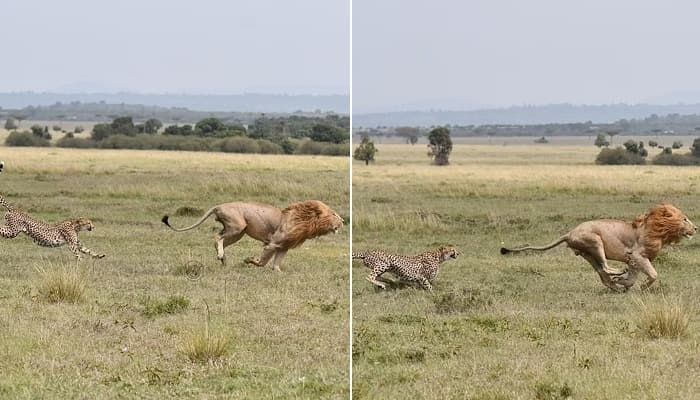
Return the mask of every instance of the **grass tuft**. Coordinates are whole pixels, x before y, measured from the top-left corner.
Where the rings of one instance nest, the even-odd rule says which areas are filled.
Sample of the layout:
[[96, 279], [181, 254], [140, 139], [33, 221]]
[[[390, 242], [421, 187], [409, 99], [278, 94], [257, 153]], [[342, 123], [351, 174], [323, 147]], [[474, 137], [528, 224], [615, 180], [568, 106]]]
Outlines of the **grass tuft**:
[[433, 300], [437, 313], [442, 314], [459, 313], [468, 311], [475, 308], [479, 308], [492, 305], [492, 300], [490, 296], [485, 295], [478, 290], [464, 288], [459, 291], [452, 291], [438, 295]]
[[190, 361], [203, 364], [215, 364], [219, 362], [228, 354], [231, 342], [230, 338], [223, 335], [211, 334], [207, 328], [202, 332], [194, 332], [184, 339], [181, 350]]
[[564, 400], [572, 398], [573, 392], [570, 386], [566, 382], [561, 386], [556, 385], [551, 383], [546, 383], [540, 382], [535, 385], [535, 399], [540, 400]]
[[164, 314], [175, 314], [183, 311], [189, 308], [190, 302], [188, 299], [182, 296], [171, 296], [163, 301], [154, 300], [149, 298], [143, 301], [144, 309], [142, 310], [142, 314], [147, 317], [152, 318]]
[[660, 298], [650, 298], [646, 300], [640, 298], [638, 301], [641, 315], [637, 326], [649, 337], [654, 339], [661, 338], [681, 338], [686, 336], [688, 332], [689, 314], [686, 305], [682, 302], [680, 298], [673, 299], [669, 299], [662, 295]]
[[85, 292], [85, 280], [83, 275], [76, 267], [60, 268], [52, 268], [48, 270], [40, 267], [36, 267], [39, 277], [37, 288], [40, 298], [49, 303], [57, 303], [61, 302], [68, 303], [76, 303], [82, 300]]
[[190, 361], [203, 364], [208, 364], [213, 365], [217, 364], [227, 355], [230, 348], [231, 342], [230, 338], [222, 334], [213, 334], [210, 329], [210, 313], [208, 304], [205, 301], [206, 311], [206, 318], [203, 332], [194, 332], [185, 338], [181, 348], [182, 353], [186, 355]]

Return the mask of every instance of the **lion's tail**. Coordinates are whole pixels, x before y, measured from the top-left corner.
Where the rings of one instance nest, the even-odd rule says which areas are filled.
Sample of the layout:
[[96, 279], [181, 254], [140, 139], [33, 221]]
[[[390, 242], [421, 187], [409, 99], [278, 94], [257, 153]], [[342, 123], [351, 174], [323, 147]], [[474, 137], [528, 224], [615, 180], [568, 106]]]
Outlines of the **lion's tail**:
[[550, 244], [541, 247], [533, 246], [526, 246], [519, 248], [510, 249], [503, 247], [500, 249], [501, 255], [529, 250], [543, 251], [548, 250], [555, 247], [568, 240], [568, 235], [565, 235]]
[[210, 209], [196, 222], [192, 225], [188, 227], [184, 228], [176, 228], [170, 225], [169, 220], [169, 215], [164, 215], [161, 221], [167, 226], [173, 230], [179, 232], [187, 231], [195, 228], [204, 222], [219, 206], [215, 206]]

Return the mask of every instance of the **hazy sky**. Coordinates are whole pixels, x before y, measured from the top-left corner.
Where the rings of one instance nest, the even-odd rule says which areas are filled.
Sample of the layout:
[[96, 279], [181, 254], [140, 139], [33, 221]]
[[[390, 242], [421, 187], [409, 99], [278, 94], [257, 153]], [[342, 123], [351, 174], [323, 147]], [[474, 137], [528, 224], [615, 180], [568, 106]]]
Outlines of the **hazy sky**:
[[584, 1], [544, 0], [454, 0], [353, 0], [353, 112], [362, 112], [404, 109], [461, 108], [571, 102], [593, 104], [620, 102], [674, 102], [679, 100], [700, 102], [700, 52], [697, 47], [700, 36], [700, 2], [687, 1], [589, 0]]
[[3, 35], [0, 68], [0, 91], [110, 91], [222, 93], [235, 94], [242, 92], [349, 94], [349, 0], [245, 0], [225, 1], [131, 0], [109, 1], [79, 0], [44, 1], [32, 0], [0, 0]]

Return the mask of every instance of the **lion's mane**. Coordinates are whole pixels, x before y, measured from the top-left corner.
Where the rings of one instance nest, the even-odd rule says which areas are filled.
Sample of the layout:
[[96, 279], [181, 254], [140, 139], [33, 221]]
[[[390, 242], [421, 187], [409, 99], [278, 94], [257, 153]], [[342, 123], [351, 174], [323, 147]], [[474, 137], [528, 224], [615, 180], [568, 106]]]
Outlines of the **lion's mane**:
[[306, 240], [330, 233], [343, 226], [343, 221], [341, 217], [323, 202], [315, 200], [310, 200], [291, 204], [281, 212], [283, 215], [280, 229], [285, 235], [280, 245], [284, 248], [291, 249], [299, 246]]
[[652, 208], [648, 211], [635, 219], [632, 224], [634, 228], [640, 230], [640, 240], [645, 249], [645, 254], [649, 260], [653, 260], [664, 245], [678, 242], [685, 236], [684, 223], [686, 217], [681, 210], [670, 204], [664, 203]]

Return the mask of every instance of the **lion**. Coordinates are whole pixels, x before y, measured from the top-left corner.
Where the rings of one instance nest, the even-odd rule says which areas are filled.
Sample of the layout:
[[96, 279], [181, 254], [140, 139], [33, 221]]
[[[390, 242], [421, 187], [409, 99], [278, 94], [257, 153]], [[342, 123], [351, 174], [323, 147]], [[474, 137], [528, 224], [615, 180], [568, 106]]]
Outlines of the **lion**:
[[[576, 254], [581, 256], [589, 262], [599, 275], [602, 282], [607, 287], [617, 291], [625, 291], [634, 285], [640, 270], [647, 276], [647, 281], [642, 285], [642, 289], [647, 289], [657, 280], [658, 274], [651, 263], [665, 245], [677, 243], [684, 237], [690, 239], [697, 231], [697, 227], [676, 207], [670, 204], [663, 203], [652, 208], [630, 223], [623, 221], [610, 219], [586, 221], [552, 243], [541, 247], [529, 246], [513, 249], [501, 248], [501, 255], [528, 250], [544, 251], [555, 247], [565, 242]], [[618, 271], [609, 267], [607, 260], [624, 262], [628, 268], [624, 271]]]
[[173, 230], [180, 232], [190, 230], [200, 225], [210, 216], [214, 213], [216, 221], [222, 224], [223, 228], [219, 234], [215, 235], [215, 240], [217, 251], [217, 257], [223, 266], [226, 260], [224, 249], [240, 240], [245, 234], [264, 243], [264, 250], [259, 260], [249, 258], [244, 261], [263, 268], [274, 256], [273, 267], [274, 271], [280, 271], [281, 264], [288, 250], [298, 247], [307, 240], [333, 232], [337, 234], [344, 224], [343, 219], [327, 205], [317, 200], [310, 200], [292, 204], [283, 210], [271, 205], [248, 202], [235, 202], [218, 205], [211, 208], [196, 222], [191, 226], [184, 228], [178, 229], [171, 226], [167, 215], [162, 218], [162, 222]]

